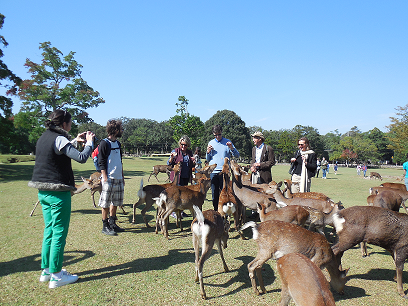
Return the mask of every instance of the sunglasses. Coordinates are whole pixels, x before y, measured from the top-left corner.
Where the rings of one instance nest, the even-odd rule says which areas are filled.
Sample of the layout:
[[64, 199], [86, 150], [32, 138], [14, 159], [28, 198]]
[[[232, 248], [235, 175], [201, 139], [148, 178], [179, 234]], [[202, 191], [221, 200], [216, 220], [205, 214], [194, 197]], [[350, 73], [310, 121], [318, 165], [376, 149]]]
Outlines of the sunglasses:
[[220, 133], [218, 134], [213, 134], [215, 138], [216, 137], [223, 135]]
[[298, 144], [298, 146], [305, 146], [305, 144]]
[[187, 144], [185, 144], [181, 143], [180, 146], [187, 146]]

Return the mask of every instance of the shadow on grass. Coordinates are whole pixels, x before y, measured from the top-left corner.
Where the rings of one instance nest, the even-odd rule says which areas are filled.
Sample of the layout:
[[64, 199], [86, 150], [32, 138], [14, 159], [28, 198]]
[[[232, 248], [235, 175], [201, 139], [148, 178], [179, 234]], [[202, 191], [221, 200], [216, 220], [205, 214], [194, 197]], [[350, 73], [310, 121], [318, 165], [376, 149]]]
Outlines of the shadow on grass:
[[86, 282], [100, 279], [104, 279], [122, 275], [155, 270], [165, 270], [177, 264], [183, 264], [187, 262], [194, 262], [194, 258], [191, 254], [191, 249], [174, 249], [169, 251], [167, 255], [148, 258], [140, 258], [130, 262], [101, 268], [99, 269], [93, 269], [78, 273], [79, 278], [78, 282]]
[[[0, 277], [11, 274], [15, 273], [24, 272], [39, 271], [41, 264], [41, 256], [42, 255], [38, 254], [33, 255], [16, 259], [6, 262], [0, 262]], [[63, 262], [65, 267], [78, 262], [89, 258], [95, 255], [92, 251], [78, 251], [68, 251], [64, 252], [64, 257]]]
[[0, 164], [0, 182], [13, 181], [19, 181], [23, 180], [30, 181], [32, 176], [34, 165], [29, 165], [22, 163], [18, 163], [16, 164]]

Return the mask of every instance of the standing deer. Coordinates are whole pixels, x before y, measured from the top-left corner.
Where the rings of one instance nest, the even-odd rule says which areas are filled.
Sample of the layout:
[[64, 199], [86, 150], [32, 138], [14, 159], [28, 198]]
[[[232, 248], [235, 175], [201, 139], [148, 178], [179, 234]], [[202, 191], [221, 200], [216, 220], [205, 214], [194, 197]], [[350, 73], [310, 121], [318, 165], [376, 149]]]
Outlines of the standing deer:
[[270, 211], [266, 213], [266, 207], [258, 203], [258, 211], [261, 222], [272, 220], [277, 220], [295, 224], [303, 227], [305, 223], [309, 216], [309, 212], [301, 206], [296, 205], [283, 207], [277, 210]]
[[335, 290], [342, 294], [345, 287], [347, 271], [340, 271], [338, 262], [327, 240], [323, 235], [309, 231], [297, 225], [275, 220], [271, 220], [257, 224], [251, 220], [240, 229], [243, 230], [252, 226], [253, 238], [257, 243], [258, 247], [258, 253], [255, 259], [247, 265], [253, 289], [256, 295], [260, 294], [257, 288], [254, 272], [255, 270], [262, 294], [266, 292], [263, 281], [261, 271], [262, 265], [273, 256], [277, 259], [289, 253], [300, 253], [306, 256], [320, 268], [327, 268], [331, 278], [330, 283]]
[[404, 208], [407, 214], [408, 214], [408, 210], [406, 206], [405, 207], [405, 202], [408, 198], [408, 191], [405, 190], [388, 187], [371, 187], [369, 190], [369, 191], [371, 195], [379, 193], [386, 190], [393, 191], [402, 197], [403, 202], [401, 204]]
[[151, 176], [154, 175], [157, 181], [159, 182], [157, 175], [160, 173], [165, 173], [168, 175], [168, 179], [166, 180], [170, 181], [170, 173], [173, 169], [172, 166], [168, 165], [155, 165], [154, 167], [153, 165], [153, 170], [148, 179], [148, 183], [149, 181]]
[[[196, 218], [192, 222], [191, 229], [195, 254], [195, 270], [196, 272], [195, 281], [200, 283], [201, 295], [203, 299], [207, 298], [204, 288], [203, 279], [203, 268], [204, 262], [208, 259], [211, 254], [211, 250], [216, 243], [223, 265], [225, 273], [229, 271], [223, 255], [223, 248], [227, 248], [228, 233], [229, 229], [229, 224], [225, 222], [221, 215], [217, 212], [213, 210], [207, 210], [203, 212], [194, 204], [193, 208], [196, 214]], [[201, 242], [201, 258], [199, 254], [200, 244]]]
[[392, 211], [384, 208], [367, 206], [353, 206], [340, 211], [333, 218], [338, 238], [338, 242], [332, 247], [333, 252], [338, 258], [340, 263], [343, 253], [357, 244], [361, 242], [365, 242], [379, 246], [389, 251], [394, 260], [396, 268], [396, 277], [398, 293], [404, 298], [408, 298], [405, 294], [403, 288], [402, 278], [404, 263], [408, 256], [408, 215]]
[[308, 258], [302, 254], [296, 253], [289, 253], [278, 259], [277, 264], [277, 269], [281, 279], [282, 285], [280, 306], [287, 306], [292, 298], [297, 306], [335, 306], [335, 302], [328, 283], [321, 270]]

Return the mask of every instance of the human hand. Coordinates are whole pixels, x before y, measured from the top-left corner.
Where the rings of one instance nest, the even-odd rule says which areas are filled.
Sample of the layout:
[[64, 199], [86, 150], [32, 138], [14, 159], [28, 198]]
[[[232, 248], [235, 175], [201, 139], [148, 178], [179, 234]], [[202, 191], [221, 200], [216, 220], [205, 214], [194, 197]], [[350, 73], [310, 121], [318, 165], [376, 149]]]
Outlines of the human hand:
[[210, 153], [213, 149], [214, 148], [210, 145], [208, 145], [207, 148], [207, 153]]
[[226, 144], [230, 149], [231, 150], [235, 149], [234, 148], [231, 142], [227, 142]]

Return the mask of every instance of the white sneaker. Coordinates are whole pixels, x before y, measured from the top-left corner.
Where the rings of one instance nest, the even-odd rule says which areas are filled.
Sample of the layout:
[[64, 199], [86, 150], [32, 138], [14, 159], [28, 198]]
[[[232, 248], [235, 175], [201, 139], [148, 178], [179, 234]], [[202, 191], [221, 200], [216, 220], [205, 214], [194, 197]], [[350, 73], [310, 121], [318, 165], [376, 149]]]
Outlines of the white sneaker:
[[72, 275], [68, 272], [66, 270], [62, 270], [62, 275], [60, 279], [56, 279], [53, 277], [51, 277], [49, 285], [49, 288], [55, 288], [63, 286], [77, 281], [78, 280], [78, 276], [76, 275]]
[[40, 275], [39, 281], [41, 282], [45, 282], [49, 281], [51, 277], [51, 273], [48, 273], [44, 270], [46, 269], [42, 270], [41, 277]]

